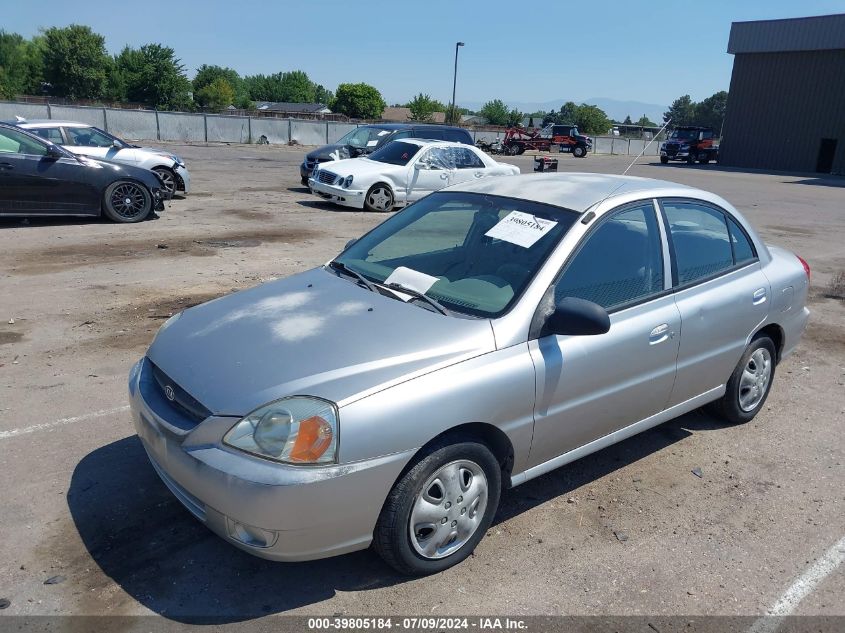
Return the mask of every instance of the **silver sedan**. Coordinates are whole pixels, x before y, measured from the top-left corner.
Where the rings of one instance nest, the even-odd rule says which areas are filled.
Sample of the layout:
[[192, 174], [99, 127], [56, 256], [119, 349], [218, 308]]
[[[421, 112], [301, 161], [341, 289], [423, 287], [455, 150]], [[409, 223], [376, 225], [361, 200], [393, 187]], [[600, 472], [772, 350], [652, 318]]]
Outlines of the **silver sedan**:
[[554, 174], [485, 179], [444, 189], [409, 206], [352, 243], [327, 265], [191, 308], [167, 321], [128, 377], [135, 426], [154, 468], [178, 499], [202, 522], [233, 545], [259, 556], [282, 561], [317, 559], [372, 546], [392, 566], [408, 575], [438, 572], [467, 558], [493, 521], [502, 491], [704, 405], [730, 423], [745, 423], [759, 413], [772, 386], [776, 365], [795, 348], [806, 326], [809, 267], [795, 254], [763, 243], [752, 227], [728, 202], [710, 193], [663, 181], [591, 174]]

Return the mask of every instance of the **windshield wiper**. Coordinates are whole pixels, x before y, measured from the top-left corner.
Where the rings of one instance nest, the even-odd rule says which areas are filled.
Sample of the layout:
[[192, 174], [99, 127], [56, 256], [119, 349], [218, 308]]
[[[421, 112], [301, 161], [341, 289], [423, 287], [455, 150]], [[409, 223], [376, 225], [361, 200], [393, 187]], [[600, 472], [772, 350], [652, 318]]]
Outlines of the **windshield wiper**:
[[451, 312], [436, 300], [423, 293], [416, 290], [395, 282], [385, 284], [387, 288], [407, 294], [414, 298], [420, 299], [426, 302], [433, 307], [439, 312], [444, 315], [450, 316]]
[[379, 292], [376, 286], [369, 280], [361, 274], [354, 270], [348, 267], [343, 263], [333, 259], [329, 264], [331, 268], [338, 271], [353, 277], [365, 286], [369, 290], [377, 293]]

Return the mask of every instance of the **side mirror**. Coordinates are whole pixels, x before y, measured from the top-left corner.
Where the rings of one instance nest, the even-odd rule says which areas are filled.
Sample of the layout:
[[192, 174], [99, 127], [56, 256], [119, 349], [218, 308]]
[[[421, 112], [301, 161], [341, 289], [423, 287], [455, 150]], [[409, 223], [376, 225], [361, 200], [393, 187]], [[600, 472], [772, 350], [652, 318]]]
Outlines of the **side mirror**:
[[604, 334], [610, 330], [610, 319], [606, 310], [601, 306], [593, 302], [573, 297], [564, 297], [557, 303], [553, 312], [549, 315], [543, 328], [543, 334], [570, 335], [580, 336]]
[[357, 238], [351, 238], [345, 245], [344, 250], [346, 250], [349, 248], [358, 241]]
[[64, 158], [65, 156], [64, 152], [58, 148], [55, 144], [49, 144], [47, 151], [47, 157], [51, 158], [56, 159]]
[[122, 144], [119, 140], [115, 139], [114, 139], [111, 146], [117, 149], [121, 149], [122, 148]]
[[425, 163], [421, 162], [418, 162], [414, 164], [414, 169], [418, 171], [423, 170], [428, 170], [429, 166]]

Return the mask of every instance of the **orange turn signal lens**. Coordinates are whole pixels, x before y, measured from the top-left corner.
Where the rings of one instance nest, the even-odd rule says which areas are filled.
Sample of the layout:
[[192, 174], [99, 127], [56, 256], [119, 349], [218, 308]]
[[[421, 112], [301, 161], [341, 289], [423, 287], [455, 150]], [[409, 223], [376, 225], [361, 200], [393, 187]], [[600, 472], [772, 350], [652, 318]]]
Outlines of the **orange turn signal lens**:
[[332, 444], [333, 434], [332, 428], [328, 421], [319, 416], [313, 416], [299, 422], [297, 435], [289, 456], [291, 462], [316, 462]]

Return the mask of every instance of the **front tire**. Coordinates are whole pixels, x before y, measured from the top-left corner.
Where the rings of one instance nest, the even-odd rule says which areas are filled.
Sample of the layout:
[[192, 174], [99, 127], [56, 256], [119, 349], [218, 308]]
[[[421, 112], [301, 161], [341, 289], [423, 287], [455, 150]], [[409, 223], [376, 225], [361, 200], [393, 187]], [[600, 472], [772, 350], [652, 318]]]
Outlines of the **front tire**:
[[163, 188], [169, 197], [171, 198], [175, 196], [177, 192], [177, 178], [174, 171], [165, 167], [156, 167], [151, 170], [158, 174], [161, 179], [163, 184]]
[[501, 467], [487, 445], [469, 438], [452, 444], [436, 446], [421, 458], [397, 481], [386, 500], [374, 531], [373, 547], [386, 563], [401, 573], [409, 575], [425, 575], [440, 572], [466, 559], [473, 551], [490, 526], [497, 510], [501, 489]]
[[366, 210], [372, 212], [378, 212], [382, 213], [392, 211], [395, 204], [395, 199], [392, 191], [390, 187], [383, 183], [377, 183], [370, 188], [367, 193], [364, 200], [364, 205]]
[[669, 160], [669, 158], [665, 156], [661, 156], [660, 159], [661, 164], [668, 164]]
[[105, 214], [110, 220], [120, 223], [132, 223], [141, 221], [147, 218], [152, 211], [153, 207], [152, 195], [146, 187], [137, 182], [126, 180], [118, 180], [107, 187], [104, 195], [103, 208]]
[[578, 158], [582, 158], [586, 156], [587, 152], [585, 147], [583, 146], [577, 146], [572, 149], [573, 156], [574, 156]]
[[753, 419], [762, 408], [768, 396], [774, 379], [776, 362], [776, 348], [771, 338], [762, 334], [751, 341], [727, 383], [725, 396], [709, 405], [710, 412], [735, 424], [745, 423]]

